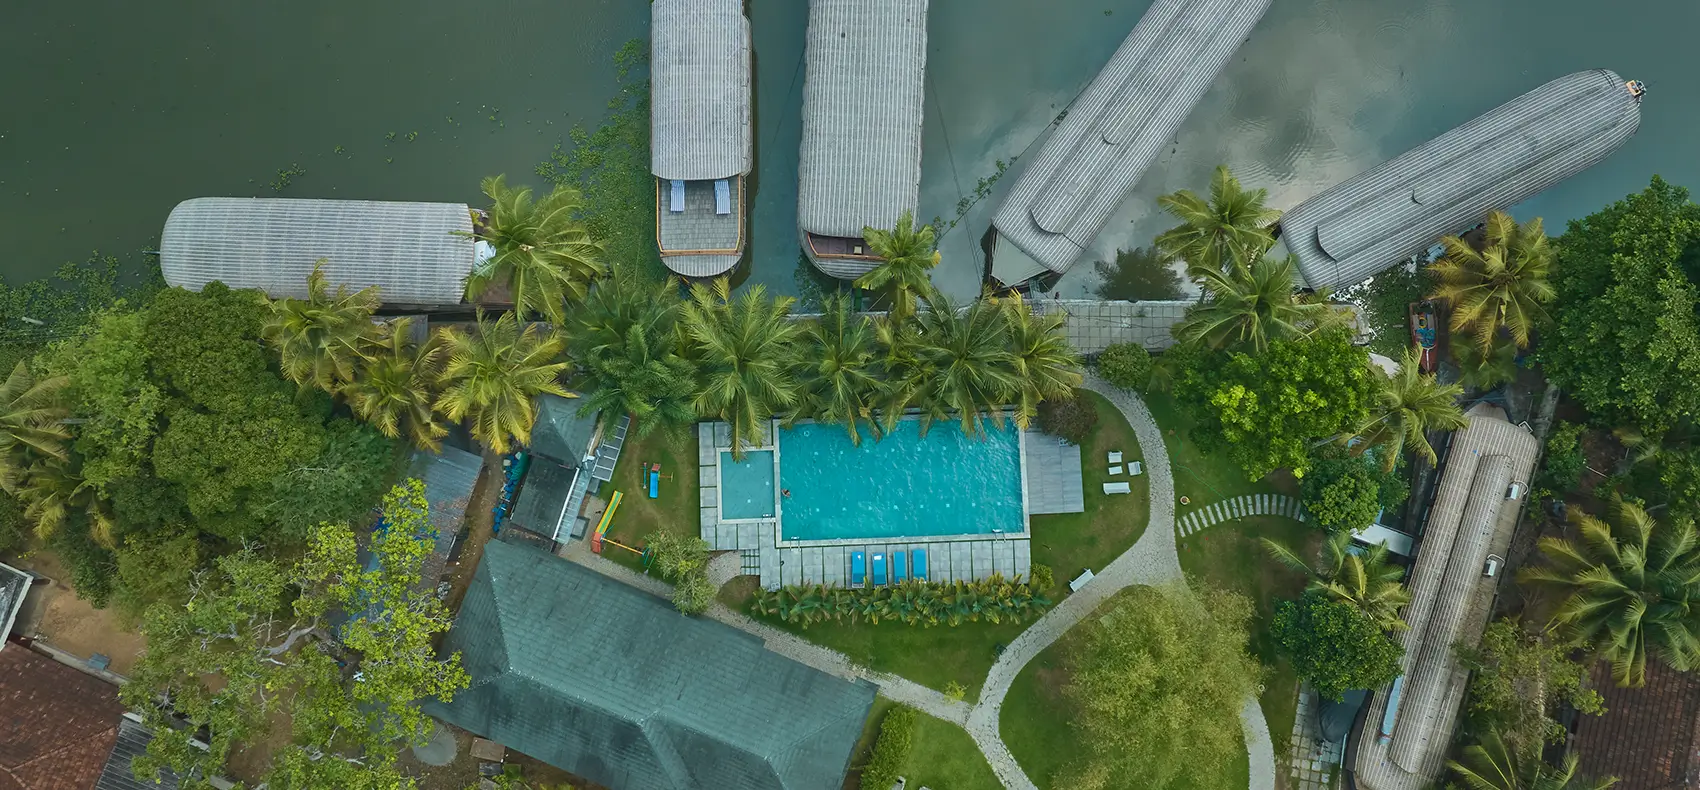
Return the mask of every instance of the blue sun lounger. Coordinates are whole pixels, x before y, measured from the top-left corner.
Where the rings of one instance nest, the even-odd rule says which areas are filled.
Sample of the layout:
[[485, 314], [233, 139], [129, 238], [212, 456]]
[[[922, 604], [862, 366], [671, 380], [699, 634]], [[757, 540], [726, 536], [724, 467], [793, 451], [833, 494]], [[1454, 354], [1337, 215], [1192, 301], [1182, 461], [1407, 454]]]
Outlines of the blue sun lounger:
[[873, 567], [872, 571], [873, 583], [876, 586], [884, 586], [887, 582], [887, 564], [886, 555], [882, 553], [875, 553], [872, 558]]
[[865, 553], [861, 551], [854, 551], [851, 556], [851, 587], [858, 587], [863, 586], [866, 574], [865, 561]]
[[893, 573], [892, 578], [893, 584], [899, 584], [903, 582], [908, 575], [907, 558], [906, 552], [901, 551], [893, 553]]
[[917, 549], [912, 551], [913, 575], [914, 579], [925, 581], [929, 578], [928, 574], [927, 551], [924, 549]]

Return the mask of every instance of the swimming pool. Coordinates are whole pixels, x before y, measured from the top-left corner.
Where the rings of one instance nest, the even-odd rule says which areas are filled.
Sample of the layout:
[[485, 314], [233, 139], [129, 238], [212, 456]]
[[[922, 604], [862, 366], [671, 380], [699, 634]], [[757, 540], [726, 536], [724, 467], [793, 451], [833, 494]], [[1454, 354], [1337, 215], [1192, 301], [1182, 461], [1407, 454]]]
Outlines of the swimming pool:
[[747, 451], [741, 461], [734, 461], [731, 452], [721, 452], [721, 519], [728, 520], [772, 518], [775, 514], [774, 479], [774, 455], [771, 450]]
[[782, 490], [788, 494], [781, 499], [781, 537], [787, 541], [914, 537], [1025, 532], [1019, 431], [1007, 423], [1002, 429], [988, 425], [984, 437], [966, 437], [956, 423], [935, 423], [925, 437], [920, 436], [916, 420], [905, 420], [879, 442], [866, 438], [860, 446], [852, 445], [841, 425], [805, 424], [779, 432], [779, 471]]

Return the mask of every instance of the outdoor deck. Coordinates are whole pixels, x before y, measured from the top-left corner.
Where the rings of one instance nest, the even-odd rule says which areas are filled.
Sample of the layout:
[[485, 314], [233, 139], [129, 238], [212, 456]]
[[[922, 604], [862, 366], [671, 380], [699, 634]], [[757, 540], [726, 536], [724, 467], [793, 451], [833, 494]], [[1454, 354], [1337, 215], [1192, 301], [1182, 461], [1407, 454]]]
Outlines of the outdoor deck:
[[657, 239], [663, 260], [671, 271], [686, 277], [715, 277], [732, 269], [743, 256], [745, 245], [746, 207], [743, 176], [727, 178], [731, 197], [731, 212], [726, 214], [716, 213], [715, 180], [690, 180], [684, 182], [684, 211], [672, 212], [670, 202], [670, 181], [656, 178]]

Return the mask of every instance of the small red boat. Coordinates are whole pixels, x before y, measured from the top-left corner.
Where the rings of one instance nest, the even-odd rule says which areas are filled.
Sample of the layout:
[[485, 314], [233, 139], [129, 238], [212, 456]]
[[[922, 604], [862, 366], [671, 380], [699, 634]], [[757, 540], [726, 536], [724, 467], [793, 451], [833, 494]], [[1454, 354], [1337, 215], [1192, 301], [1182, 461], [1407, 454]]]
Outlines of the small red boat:
[[1435, 311], [1432, 302], [1424, 301], [1409, 304], [1409, 322], [1412, 339], [1419, 351], [1419, 368], [1426, 373], [1434, 373], [1437, 365], [1436, 343], [1437, 339]]

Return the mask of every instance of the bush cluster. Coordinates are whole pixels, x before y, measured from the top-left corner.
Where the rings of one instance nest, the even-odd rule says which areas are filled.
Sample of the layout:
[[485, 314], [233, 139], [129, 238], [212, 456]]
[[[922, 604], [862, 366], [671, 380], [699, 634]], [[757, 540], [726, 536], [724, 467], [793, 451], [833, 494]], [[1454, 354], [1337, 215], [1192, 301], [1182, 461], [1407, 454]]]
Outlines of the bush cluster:
[[1147, 389], [1152, 376], [1153, 362], [1151, 355], [1143, 346], [1132, 343], [1119, 343], [1108, 346], [1100, 354], [1097, 361], [1099, 375], [1113, 385], [1121, 389], [1142, 392]]
[[1573, 490], [1579, 485], [1585, 461], [1580, 442], [1581, 437], [1585, 430], [1583, 425], [1560, 421], [1553, 429], [1546, 443], [1543, 469], [1538, 484], [1560, 495]]
[[883, 718], [871, 758], [861, 772], [860, 787], [864, 790], [890, 790], [908, 758], [912, 744], [915, 710], [904, 706], [898, 706], [889, 711]]
[[912, 580], [886, 587], [845, 588], [819, 584], [790, 586], [758, 595], [750, 611], [761, 616], [771, 616], [806, 627], [826, 620], [877, 623], [885, 619], [928, 627], [942, 623], [954, 626], [983, 619], [996, 624], [1008, 619], [1016, 623], [1043, 613], [1052, 603], [1039, 586], [995, 575], [975, 582], [934, 583]]

